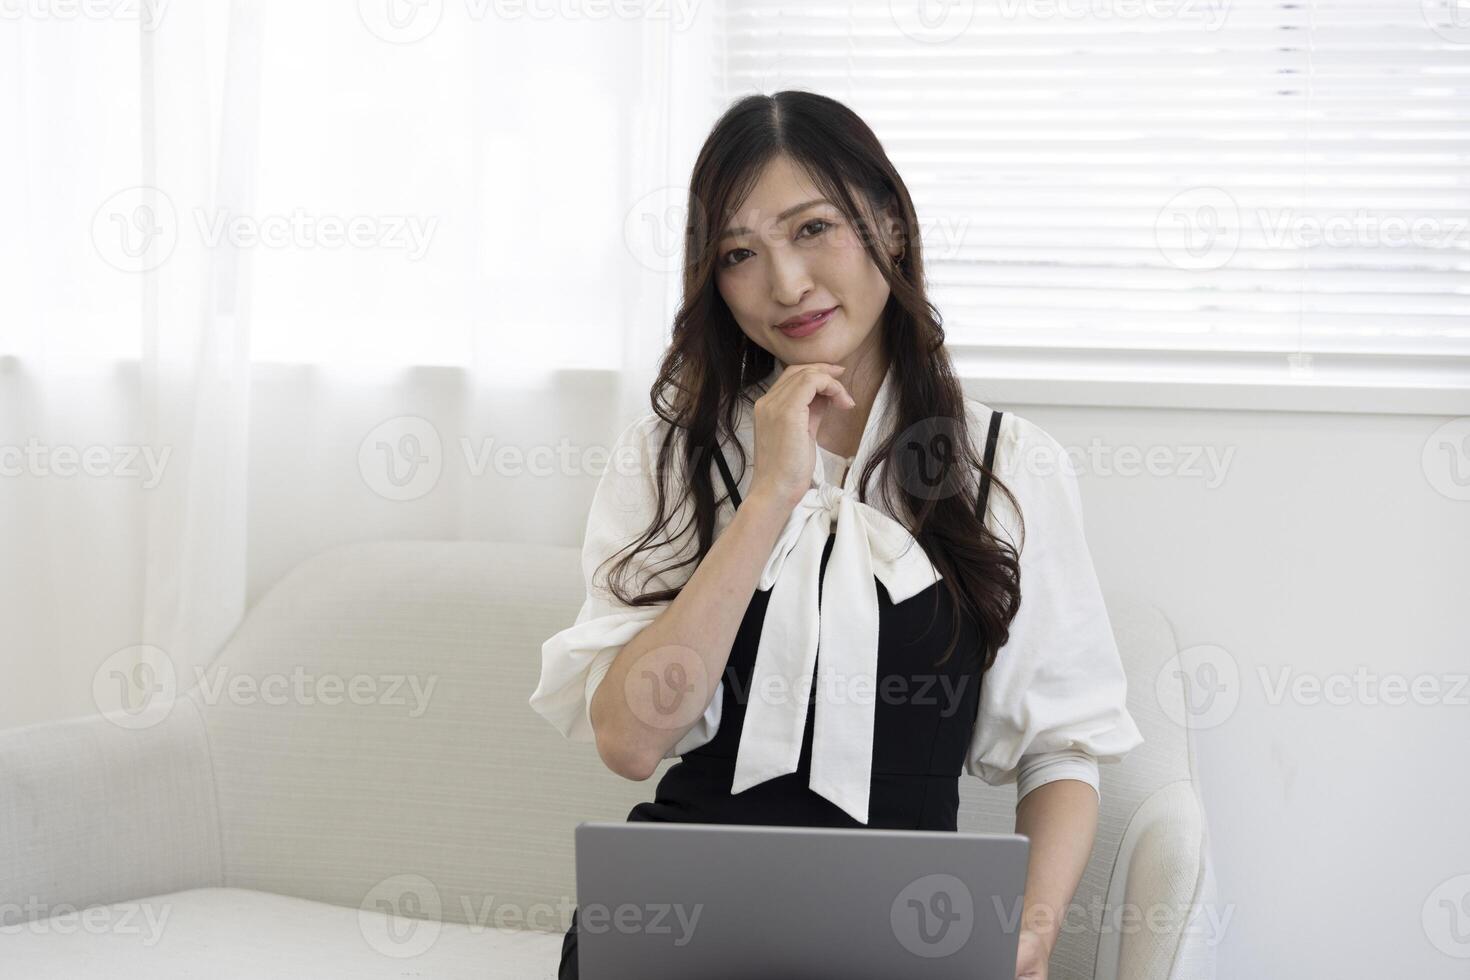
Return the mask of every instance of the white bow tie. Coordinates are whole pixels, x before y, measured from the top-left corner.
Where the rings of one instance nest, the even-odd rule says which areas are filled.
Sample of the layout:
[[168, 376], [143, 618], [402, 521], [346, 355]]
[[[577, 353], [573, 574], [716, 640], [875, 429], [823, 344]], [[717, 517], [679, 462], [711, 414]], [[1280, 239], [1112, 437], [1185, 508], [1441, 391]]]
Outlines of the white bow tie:
[[[855, 492], [824, 483], [809, 489], [792, 512], [763, 571], [759, 588], [772, 590], [760, 636], [731, 789], [734, 794], [798, 768], [807, 711], [806, 697], [814, 661], [819, 664], [809, 787], [866, 825], [868, 821], [877, 676], [879, 609], [876, 579], [882, 582], [895, 604], [911, 597], [942, 578], [904, 525], [858, 499]], [[837, 523], [836, 538], [818, 596], [821, 558], [834, 517]]]

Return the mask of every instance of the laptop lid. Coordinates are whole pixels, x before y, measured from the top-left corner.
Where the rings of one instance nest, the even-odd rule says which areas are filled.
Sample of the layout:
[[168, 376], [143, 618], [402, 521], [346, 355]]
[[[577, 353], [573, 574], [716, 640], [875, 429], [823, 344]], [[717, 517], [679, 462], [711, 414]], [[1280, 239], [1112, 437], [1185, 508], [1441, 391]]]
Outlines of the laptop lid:
[[890, 980], [898, 977], [934, 980], [1013, 980], [1030, 839], [1020, 835], [651, 822], [583, 822], [575, 830], [580, 980], [748, 980], [752, 978]]

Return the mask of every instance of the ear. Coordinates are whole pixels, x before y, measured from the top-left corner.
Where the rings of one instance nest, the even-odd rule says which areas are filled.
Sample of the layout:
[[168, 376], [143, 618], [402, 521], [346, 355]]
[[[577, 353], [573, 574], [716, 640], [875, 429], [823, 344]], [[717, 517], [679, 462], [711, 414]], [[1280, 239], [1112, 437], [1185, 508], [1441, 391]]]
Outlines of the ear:
[[891, 204], [885, 207], [880, 217], [884, 237], [890, 257], [896, 261], [905, 253], [907, 246], [907, 238], [904, 232], [904, 226], [897, 216], [896, 208]]

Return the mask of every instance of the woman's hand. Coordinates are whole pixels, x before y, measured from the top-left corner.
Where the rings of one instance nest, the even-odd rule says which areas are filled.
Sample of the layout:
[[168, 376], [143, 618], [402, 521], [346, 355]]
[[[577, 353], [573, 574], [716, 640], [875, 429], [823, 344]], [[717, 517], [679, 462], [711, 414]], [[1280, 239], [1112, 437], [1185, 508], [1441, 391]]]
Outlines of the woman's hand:
[[1050, 951], [1045, 944], [1043, 937], [1036, 931], [1023, 929], [1019, 936], [1016, 969], [1016, 980], [1046, 980]]
[[825, 363], [789, 364], [766, 393], [754, 402], [754, 472], [751, 494], [767, 494], [792, 509], [810, 488], [815, 464], [816, 436], [827, 410], [834, 405], [849, 409], [857, 405], [835, 376], [845, 370], [844, 366]]

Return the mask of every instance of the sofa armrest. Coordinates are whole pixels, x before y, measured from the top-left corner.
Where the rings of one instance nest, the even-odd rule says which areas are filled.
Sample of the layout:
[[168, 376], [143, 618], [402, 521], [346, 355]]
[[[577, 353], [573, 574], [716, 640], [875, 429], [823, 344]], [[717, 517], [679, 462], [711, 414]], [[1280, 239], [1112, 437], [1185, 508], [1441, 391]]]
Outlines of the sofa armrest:
[[223, 883], [216, 801], [207, 741], [196, 702], [183, 697], [173, 704], [165, 717], [148, 727], [128, 729], [100, 714], [0, 731], [0, 925], [12, 925], [83, 907]]
[[1107, 897], [1107, 917], [1099, 940], [1096, 980], [1211, 980], [1215, 974], [1218, 923], [1203, 812], [1192, 782], [1185, 779], [1165, 785], [1144, 801], [1130, 820], [1121, 843]]

